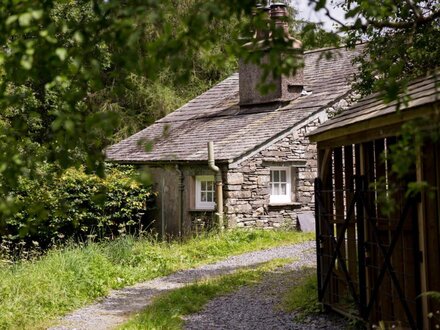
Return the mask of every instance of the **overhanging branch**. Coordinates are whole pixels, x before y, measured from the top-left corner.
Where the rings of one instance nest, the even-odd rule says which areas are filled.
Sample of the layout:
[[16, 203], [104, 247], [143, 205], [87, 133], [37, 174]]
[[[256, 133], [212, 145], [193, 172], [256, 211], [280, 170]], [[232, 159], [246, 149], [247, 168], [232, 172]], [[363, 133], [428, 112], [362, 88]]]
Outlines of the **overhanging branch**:
[[[372, 19], [365, 18], [366, 23], [359, 25], [348, 25], [339, 20], [333, 16], [327, 6], [321, 8], [325, 11], [325, 15], [330, 19], [341, 26], [345, 30], [366, 30], [370, 26], [380, 29], [384, 28], [399, 29], [404, 29], [412, 27], [417, 26], [428, 24], [432, 22], [440, 17], [440, 10], [435, 10], [429, 15], [423, 15], [420, 9], [410, 0], [404, 1], [410, 6], [414, 13], [414, 18], [406, 21], [399, 21], [399, 22], [388, 20], [382, 20], [380, 21]], [[309, 3], [316, 5], [321, 1], [319, 0], [309, 0]]]

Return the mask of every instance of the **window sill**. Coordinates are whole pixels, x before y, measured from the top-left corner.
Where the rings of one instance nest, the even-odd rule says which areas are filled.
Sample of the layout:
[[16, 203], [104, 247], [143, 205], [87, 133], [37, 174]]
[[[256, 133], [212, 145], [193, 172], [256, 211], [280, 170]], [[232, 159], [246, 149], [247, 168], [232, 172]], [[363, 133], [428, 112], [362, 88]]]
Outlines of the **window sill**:
[[189, 209], [189, 212], [215, 212], [215, 209]]
[[269, 203], [269, 207], [277, 208], [284, 207], [291, 207], [293, 208], [297, 207], [301, 207], [302, 203], [296, 202], [282, 202], [280, 203]]

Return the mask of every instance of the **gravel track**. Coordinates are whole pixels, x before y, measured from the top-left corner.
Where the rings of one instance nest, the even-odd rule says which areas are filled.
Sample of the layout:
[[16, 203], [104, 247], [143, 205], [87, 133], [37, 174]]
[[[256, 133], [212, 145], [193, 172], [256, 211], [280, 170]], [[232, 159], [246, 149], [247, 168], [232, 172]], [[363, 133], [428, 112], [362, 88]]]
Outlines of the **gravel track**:
[[185, 320], [185, 330], [208, 330], [213, 329], [220, 330], [241, 329], [258, 330], [281, 329], [290, 329], [294, 330], [307, 329], [344, 329], [347, 325], [347, 321], [335, 314], [322, 314], [299, 321], [294, 321], [295, 313], [286, 313], [281, 310], [282, 295], [299, 283], [304, 276], [316, 273], [315, 253], [314, 244], [297, 245], [294, 262], [276, 270], [265, 274], [261, 283], [254, 286], [246, 286], [233, 293], [216, 298], [210, 301], [201, 312], [187, 316]]
[[170, 275], [134, 285], [123, 289], [113, 291], [105, 298], [101, 301], [73, 312], [60, 320], [57, 325], [51, 328], [53, 330], [76, 329], [112, 329], [125, 322], [131, 314], [141, 311], [151, 303], [152, 299], [162, 293], [170, 290], [179, 288], [206, 278], [233, 273], [240, 268], [253, 266], [278, 258], [290, 258], [295, 257], [300, 251], [313, 248], [313, 241], [303, 243], [247, 253], [229, 258], [219, 262], [199, 267], [178, 272]]
[[[170, 290], [182, 287], [200, 280], [211, 277], [233, 273], [241, 268], [254, 266], [278, 258], [294, 258], [299, 260], [288, 266], [297, 269], [305, 266], [314, 267], [315, 259], [314, 242], [306, 242], [298, 244], [253, 252], [231, 257], [223, 261], [179, 272], [119, 290], [114, 290], [105, 298], [101, 301], [76, 311], [61, 319], [56, 326], [49, 328], [54, 330], [77, 329], [112, 329], [122, 324], [133, 314], [146, 308], [156, 296]], [[224, 325], [210, 322], [206, 327], [199, 323], [200, 327], [189, 318], [187, 325], [188, 329], [208, 329], [211, 325], [218, 329], [255, 329], [255, 326], [247, 328], [243, 321], [253, 322], [250, 314], [247, 319], [239, 319], [247, 309], [248, 303], [246, 299], [257, 300], [249, 296], [253, 293], [247, 288], [243, 288], [234, 295], [226, 296], [234, 299], [236, 306], [231, 312], [236, 313], [233, 319], [237, 321], [228, 327], [221, 327]], [[260, 310], [254, 312], [261, 315], [268, 311], [269, 302]], [[239, 296], [242, 290], [244, 295], [242, 301]], [[258, 329], [276, 329], [271, 326]], [[220, 300], [215, 299], [212, 303], [217, 304]], [[217, 310], [218, 306], [216, 304], [213, 309]], [[259, 286], [251, 289], [258, 290]], [[269, 316], [266, 324], [270, 323]], [[228, 319], [233, 315], [228, 314]], [[284, 271], [290, 271], [287, 267]], [[208, 305], [206, 312], [210, 310]], [[260, 293], [256, 290], [255, 295]], [[273, 292], [278, 293], [278, 289]], [[223, 312], [228, 311], [224, 308]]]

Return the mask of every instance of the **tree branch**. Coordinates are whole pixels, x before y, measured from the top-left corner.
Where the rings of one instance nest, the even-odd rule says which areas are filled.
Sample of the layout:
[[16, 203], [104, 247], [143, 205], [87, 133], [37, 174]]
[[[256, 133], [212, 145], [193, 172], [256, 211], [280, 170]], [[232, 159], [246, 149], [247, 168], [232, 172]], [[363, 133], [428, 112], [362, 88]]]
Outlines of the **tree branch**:
[[421, 12], [420, 8], [416, 6], [412, 0], [405, 0], [408, 5], [413, 11], [417, 19], [423, 18], [424, 17], [422, 12]]
[[[325, 12], [325, 15], [331, 19], [333, 21], [345, 28], [347, 27], [347, 25], [339, 20], [332, 16], [329, 9], [325, 6], [322, 8]], [[320, 0], [309, 0], [309, 5], [310, 3], [315, 4], [315, 9], [318, 2]]]
[[417, 16], [414, 20], [398, 22], [386, 21], [376, 21], [367, 19], [368, 24], [367, 22], [366, 28], [369, 24], [370, 25], [377, 28], [385, 28], [402, 29], [420, 25], [423, 25], [431, 22], [440, 17], [440, 10], [436, 11], [434, 11], [431, 15], [427, 16]]
[[[348, 25], [344, 23], [332, 16], [329, 9], [325, 5], [322, 9], [325, 11], [325, 15], [333, 21], [338, 24], [345, 29], [352, 30], [362, 29], [363, 30], [367, 29], [370, 26], [380, 29], [384, 28], [401, 29], [422, 25], [429, 23], [440, 17], [440, 10], [433, 11], [430, 15], [426, 16], [423, 15], [418, 7], [410, 0], [405, 0], [412, 9], [413, 9], [415, 17], [413, 20], [397, 22], [393, 21], [377, 21], [373, 19], [364, 18], [368, 23], [356, 27], [352, 25]], [[318, 5], [319, 0], [309, 0], [310, 4]]]

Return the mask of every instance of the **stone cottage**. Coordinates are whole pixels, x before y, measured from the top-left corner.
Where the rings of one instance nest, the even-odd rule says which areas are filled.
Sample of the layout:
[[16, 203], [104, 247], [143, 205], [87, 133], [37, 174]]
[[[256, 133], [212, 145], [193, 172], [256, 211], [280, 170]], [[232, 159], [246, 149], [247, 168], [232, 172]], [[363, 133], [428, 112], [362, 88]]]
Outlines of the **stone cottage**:
[[[259, 68], [251, 64], [240, 62], [239, 71], [175, 111], [134, 135], [108, 148], [106, 152], [108, 161], [119, 163], [148, 165], [154, 185], [158, 192], [156, 223], [159, 232], [180, 235], [190, 232], [196, 223], [210, 222], [216, 211], [227, 227], [248, 227], [275, 228], [295, 224], [298, 214], [311, 211], [314, 206], [313, 181], [317, 174], [316, 146], [305, 138], [307, 134], [328, 119], [329, 114], [345, 108], [352, 102], [353, 96], [350, 85], [355, 69], [352, 63], [359, 50], [348, 50], [343, 48], [308, 51], [300, 54], [305, 66], [293, 76], [274, 77], [271, 81], [278, 88], [268, 94], [261, 95], [256, 88], [260, 78]], [[272, 5], [270, 14], [274, 20], [286, 13], [284, 5], [279, 4]], [[209, 166], [207, 143], [213, 141], [215, 152]], [[299, 48], [301, 44], [293, 40], [293, 47]]]

